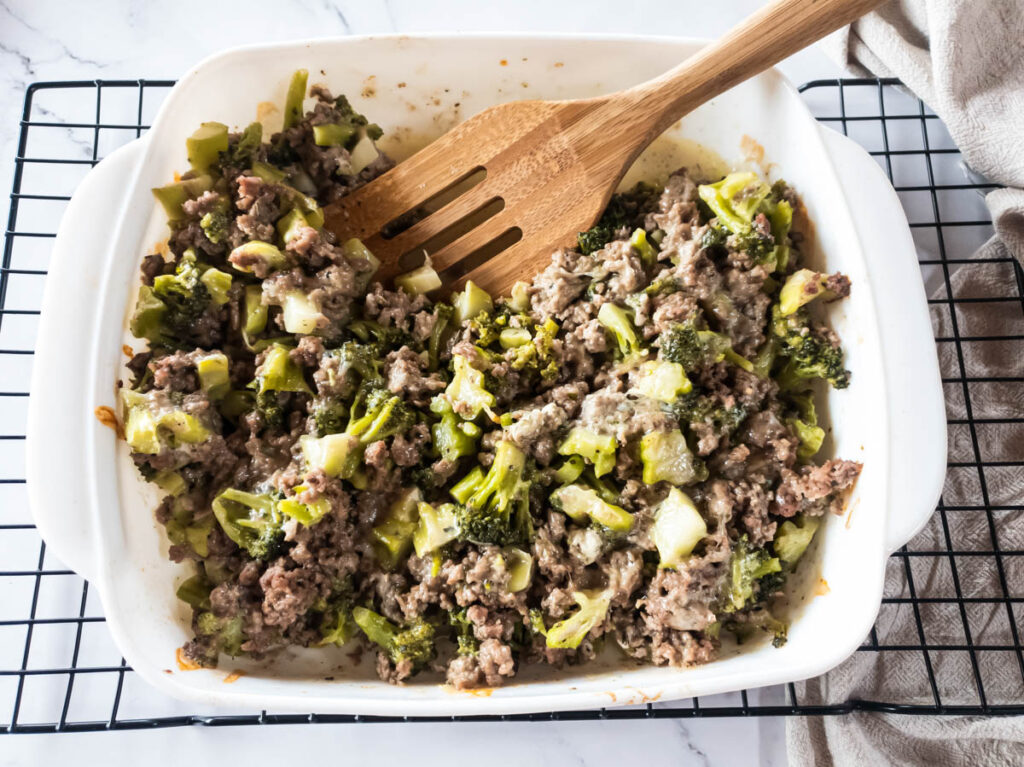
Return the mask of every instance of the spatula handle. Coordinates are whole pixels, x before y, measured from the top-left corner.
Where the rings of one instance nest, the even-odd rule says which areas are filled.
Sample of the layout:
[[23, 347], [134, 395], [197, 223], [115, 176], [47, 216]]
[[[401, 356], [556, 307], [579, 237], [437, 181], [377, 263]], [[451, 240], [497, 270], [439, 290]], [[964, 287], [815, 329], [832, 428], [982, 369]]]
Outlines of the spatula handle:
[[880, 4], [883, 0], [773, 0], [715, 42], [710, 44], [675, 68], [622, 94], [634, 101], [633, 108], [641, 110], [632, 124], [649, 129], [648, 143], [681, 117], [707, 101], [855, 20]]

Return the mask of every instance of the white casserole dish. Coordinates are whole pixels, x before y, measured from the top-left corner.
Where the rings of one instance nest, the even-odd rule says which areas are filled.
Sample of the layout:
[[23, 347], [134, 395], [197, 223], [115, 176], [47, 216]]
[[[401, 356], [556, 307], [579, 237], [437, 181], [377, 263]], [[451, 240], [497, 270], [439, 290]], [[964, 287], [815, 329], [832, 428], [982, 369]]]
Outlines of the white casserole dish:
[[[167, 543], [152, 514], [157, 495], [138, 477], [123, 443], [93, 416], [97, 405], [115, 406], [115, 384], [124, 363], [125, 323], [138, 283], [138, 262], [166, 234], [165, 221], [148, 191], [184, 167], [184, 139], [203, 120], [246, 125], [261, 100], [282, 104], [288, 77], [299, 66], [349, 99], [393, 138], [383, 146], [400, 156], [486, 106], [511, 99], [585, 97], [625, 87], [664, 71], [700, 47], [700, 41], [654, 38], [477, 35], [349, 38], [241, 48], [207, 59], [182, 78], [167, 99], [148, 134], [111, 154], [83, 181], [67, 209], [55, 241], [37, 342], [28, 424], [27, 473], [31, 506], [41, 533], [56, 554], [99, 589], [112, 635], [133, 669], [168, 694], [197, 702], [268, 709], [411, 716], [523, 713], [675, 699], [798, 680], [822, 673], [847, 657], [866, 636], [880, 604], [885, 559], [923, 526], [939, 495], [945, 466], [945, 416], [937, 360], [913, 244], [898, 198], [874, 161], [851, 141], [818, 126], [789, 82], [772, 70], [703, 106], [669, 132], [703, 145], [734, 165], [743, 165], [743, 136], [756, 138], [773, 173], [794, 185], [806, 203], [824, 265], [852, 277], [853, 296], [831, 308], [832, 322], [844, 342], [853, 376], [849, 389], [827, 395], [834, 432], [826, 453], [865, 462], [846, 516], [829, 518], [810, 557], [806, 600], [782, 649], [760, 644], [694, 669], [582, 667], [569, 675], [517, 682], [488, 694], [459, 694], [433, 683], [392, 687], [365, 673], [346, 677], [335, 665], [343, 656], [317, 651], [288, 652], [264, 664], [226, 661], [221, 669], [178, 673], [174, 653], [190, 636], [187, 608], [175, 600], [174, 587], [186, 571], [166, 559]], [[231, 685], [222, 682], [236, 668], [248, 672]]]

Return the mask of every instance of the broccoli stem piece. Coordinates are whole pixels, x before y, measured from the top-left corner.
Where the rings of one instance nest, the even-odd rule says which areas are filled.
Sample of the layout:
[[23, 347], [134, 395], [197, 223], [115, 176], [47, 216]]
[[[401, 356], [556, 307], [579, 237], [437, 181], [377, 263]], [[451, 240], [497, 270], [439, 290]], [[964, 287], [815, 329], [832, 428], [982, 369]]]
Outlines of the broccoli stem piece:
[[594, 466], [594, 475], [600, 477], [610, 472], [615, 467], [617, 441], [613, 435], [602, 435], [582, 427], [573, 427], [558, 448], [558, 453], [565, 456], [578, 455], [585, 459]]
[[371, 642], [379, 646], [394, 666], [407, 660], [411, 665], [411, 673], [415, 674], [422, 669], [435, 657], [434, 627], [422, 620], [416, 620], [403, 627], [398, 627], [379, 614], [363, 607], [355, 607], [352, 611], [353, 620]]
[[232, 250], [227, 259], [237, 271], [248, 273], [253, 273], [264, 276], [276, 271], [280, 271], [290, 268], [292, 264], [290, 257], [271, 243], [256, 240], [252, 240], [241, 245]]
[[442, 346], [454, 314], [454, 310], [449, 304], [437, 303], [434, 308], [434, 322], [428, 342], [428, 368], [431, 372], [436, 371], [439, 364]]
[[255, 285], [250, 285], [245, 288], [244, 300], [245, 320], [243, 332], [248, 338], [263, 332], [266, 327], [268, 319], [268, 306], [262, 303], [262, 287]]
[[415, 269], [395, 277], [394, 285], [412, 296], [428, 293], [441, 287], [442, 282], [438, 274], [432, 267], [428, 258], [427, 262]]
[[256, 371], [256, 378], [252, 387], [258, 390], [261, 394], [270, 391], [312, 393], [304, 378], [302, 370], [290, 357], [290, 349], [281, 343], [273, 343], [267, 350], [263, 361]]
[[461, 504], [465, 504], [469, 499], [479, 488], [483, 483], [485, 474], [481, 466], [477, 465], [465, 476], [451, 487], [449, 492], [456, 501]]
[[313, 126], [313, 131], [314, 143], [318, 146], [328, 147], [331, 146], [347, 146], [351, 138], [355, 136], [357, 132], [356, 127], [346, 124], [331, 123]]
[[164, 209], [169, 221], [173, 223], [180, 221], [185, 217], [183, 205], [187, 200], [196, 198], [213, 187], [213, 180], [210, 175], [204, 174], [193, 178], [171, 183], [151, 190], [154, 196]]
[[551, 648], [577, 649], [587, 635], [600, 623], [604, 621], [610, 606], [611, 592], [596, 590], [576, 591], [573, 597], [580, 609], [569, 617], [553, 625], [547, 630], [546, 645]]
[[[293, 497], [281, 499], [277, 503], [277, 510], [286, 516], [294, 519], [305, 526], [313, 526], [322, 520], [331, 510], [331, 505], [327, 497], [321, 495], [310, 503], [302, 503]], [[296, 485], [292, 491], [296, 496], [308, 490], [304, 485]]]
[[631, 530], [633, 523], [633, 516], [624, 509], [601, 499], [595, 490], [578, 484], [571, 484], [556, 489], [550, 496], [553, 506], [577, 522], [590, 521], [616, 533], [623, 533]]
[[206, 441], [211, 433], [210, 429], [194, 416], [179, 409], [153, 408], [150, 399], [143, 395], [128, 389], [121, 389], [120, 394], [124, 412], [123, 416], [125, 437], [127, 443], [133, 452], [149, 455], [161, 454], [167, 448], [173, 448], [188, 444], [196, 444]]
[[456, 327], [461, 326], [466, 321], [475, 318], [482, 313], [489, 314], [493, 311], [493, 301], [490, 295], [484, 290], [471, 281], [467, 281], [463, 291], [457, 294], [452, 300], [454, 311], [454, 323]]
[[533, 557], [525, 551], [516, 547], [506, 547], [502, 552], [509, 575], [507, 587], [510, 593], [517, 593], [529, 587], [532, 580], [533, 570]]
[[650, 432], [641, 438], [640, 454], [643, 465], [642, 479], [647, 484], [653, 484], [660, 481], [666, 481], [674, 485], [685, 485], [705, 479], [707, 475], [706, 469], [693, 455], [688, 446], [685, 437], [678, 428], [671, 431]]
[[213, 585], [202, 575], [197, 574], [192, 576], [181, 583], [176, 591], [176, 597], [196, 610], [209, 610], [210, 606], [209, 596]]
[[572, 455], [567, 458], [555, 472], [555, 481], [561, 485], [566, 485], [576, 481], [581, 475], [585, 467], [582, 457], [577, 455]]
[[218, 352], [205, 355], [197, 361], [196, 367], [201, 389], [206, 392], [211, 400], [218, 400], [223, 398], [230, 390], [229, 364], [226, 355]]
[[417, 528], [413, 537], [413, 544], [416, 555], [421, 557], [427, 554], [437, 551], [458, 537], [458, 524], [456, 514], [456, 507], [452, 504], [443, 504], [437, 507], [421, 501], [418, 506], [419, 519]]
[[782, 316], [788, 316], [794, 313], [801, 307], [809, 303], [818, 297], [829, 293], [828, 286], [828, 275], [804, 268], [797, 271], [788, 277], [779, 294], [779, 310]]
[[289, 291], [283, 298], [282, 305], [282, 321], [286, 332], [303, 335], [311, 335], [327, 325], [328, 321], [319, 308], [306, 292], [299, 290]]
[[682, 394], [688, 394], [692, 389], [692, 385], [681, 364], [662, 360], [645, 362], [637, 368], [635, 389], [645, 397], [667, 403], [672, 403]]
[[198, 174], [206, 174], [212, 165], [218, 163], [220, 153], [228, 150], [228, 127], [222, 123], [214, 122], [204, 122], [186, 141], [188, 160], [193, 170]]
[[658, 258], [658, 250], [648, 241], [646, 231], [641, 228], [637, 228], [632, 234], [630, 240], [631, 247], [639, 253], [642, 263], [646, 269], [651, 269], [656, 265]]
[[784, 521], [777, 529], [773, 543], [773, 549], [777, 557], [789, 567], [794, 566], [802, 557], [812, 540], [821, 523], [821, 517], [809, 517], [805, 515], [799, 515], [791, 520]]
[[651, 530], [651, 538], [658, 550], [660, 562], [659, 567], [668, 568], [677, 568], [684, 564], [696, 546], [707, 534], [707, 525], [690, 497], [673, 486], [666, 498], [656, 507], [655, 520]]
[[225, 304], [229, 301], [228, 292], [232, 285], [232, 279], [231, 275], [214, 268], [209, 268], [204, 271], [200, 277], [200, 282], [205, 286], [210, 297], [214, 304], [221, 305]]
[[288, 130], [303, 119], [303, 102], [305, 97], [308, 75], [308, 71], [304, 69], [298, 69], [292, 75], [287, 92], [284, 107], [284, 128]]
[[415, 534], [418, 528], [419, 518], [419, 507], [422, 502], [422, 492], [415, 487], [403, 491], [389, 509], [385, 519], [371, 530], [375, 554], [382, 565], [389, 570], [396, 570], [413, 548]]

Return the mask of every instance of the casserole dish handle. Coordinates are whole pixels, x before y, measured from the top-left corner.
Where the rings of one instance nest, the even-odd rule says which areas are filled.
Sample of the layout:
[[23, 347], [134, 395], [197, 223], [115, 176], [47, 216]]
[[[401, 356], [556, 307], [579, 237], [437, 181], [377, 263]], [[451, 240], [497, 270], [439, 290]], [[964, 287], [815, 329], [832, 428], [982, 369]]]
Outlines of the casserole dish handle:
[[946, 469], [946, 419], [943, 388], [925, 292], [915, 246], [901, 202], [883, 170], [866, 151], [847, 137], [822, 126], [823, 138], [839, 177], [847, 180], [843, 187], [868, 268], [881, 337], [883, 365], [889, 402], [890, 450], [889, 509], [885, 542], [889, 554], [904, 545], [924, 526], [934, 510], [942, 490]]
[[49, 263], [35, 347], [28, 410], [26, 438], [26, 478], [29, 503], [38, 531], [54, 555], [89, 581], [94, 571], [94, 550], [87, 496], [87, 462], [80, 446], [89, 444], [87, 429], [90, 419], [97, 418], [95, 404], [87, 402], [81, 374], [90, 367], [88, 344], [69, 344], [70, 326], [94, 326], [102, 273], [91, 265], [103, 263], [110, 242], [109, 223], [118, 219], [130, 178], [143, 148], [143, 140], [135, 140], [110, 154], [87, 174], [76, 190], [61, 219]]

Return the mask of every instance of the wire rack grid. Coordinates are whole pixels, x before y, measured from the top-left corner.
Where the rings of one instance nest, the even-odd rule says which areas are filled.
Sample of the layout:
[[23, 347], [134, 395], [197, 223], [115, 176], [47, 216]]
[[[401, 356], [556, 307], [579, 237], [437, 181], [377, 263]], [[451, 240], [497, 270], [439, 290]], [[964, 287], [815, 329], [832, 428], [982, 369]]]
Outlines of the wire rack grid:
[[[912, 670], [885, 695], [822, 694], [814, 681], [665, 704], [492, 718], [498, 719], [553, 720], [842, 714], [856, 710], [933, 714], [1024, 714], [1024, 659], [1019, 633], [1024, 598], [1015, 567], [1024, 561], [1024, 542], [1005, 541], [1005, 515], [1024, 512], [1019, 497], [997, 497], [992, 472], [1020, 472], [1024, 457], [988, 455], [985, 429], [1024, 423], [1021, 417], [978, 413], [976, 387], [1024, 382], [1024, 369], [999, 377], [972, 375], [973, 347], [1000, 344], [1008, 356], [1024, 339], [1024, 274], [1012, 257], [968, 258], [993, 231], [981, 195], [993, 185], [970, 175], [940, 120], [894, 80], [815, 80], [800, 89], [818, 120], [849, 135], [872, 154], [894, 183], [911, 223], [935, 322], [948, 405], [951, 440], [967, 446], [965, 460], [950, 460], [946, 490], [929, 527], [891, 558], [879, 621], [854, 657]], [[156, 692], [138, 678], [120, 656], [106, 631], [101, 604], [86, 582], [48, 552], [29, 516], [23, 476], [24, 427], [35, 330], [50, 247], [62, 210], [83, 174], [114, 149], [143, 134], [173, 81], [97, 81], [36, 82], [26, 91], [0, 275], [0, 654], [0, 733], [36, 733], [132, 729], [198, 724], [213, 725], [325, 722], [394, 721], [390, 718], [219, 710], [195, 711]], [[963, 308], [988, 303], [1015, 310], [1010, 331], [996, 336], [970, 335], [963, 327]], [[1000, 269], [1000, 295], [960, 295], [957, 270]], [[994, 573], [995, 591], [976, 594], [968, 575], [980, 566]], [[968, 546], [959, 541], [960, 517], [973, 520], [981, 531]], [[893, 616], [903, 616], [908, 631], [892, 633]], [[948, 567], [946, 580], [932, 577], [936, 563]]]

